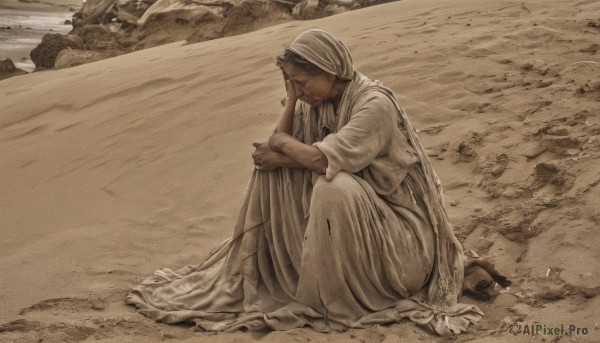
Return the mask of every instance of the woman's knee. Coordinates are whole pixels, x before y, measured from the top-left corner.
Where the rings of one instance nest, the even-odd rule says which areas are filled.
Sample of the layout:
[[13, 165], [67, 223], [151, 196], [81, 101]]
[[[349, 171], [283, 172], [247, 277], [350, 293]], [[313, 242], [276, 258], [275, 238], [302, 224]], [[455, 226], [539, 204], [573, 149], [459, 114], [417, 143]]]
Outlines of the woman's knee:
[[365, 191], [356, 179], [347, 173], [343, 172], [339, 172], [330, 180], [326, 180], [324, 176], [320, 176], [313, 187], [313, 192], [312, 196], [313, 200], [322, 204], [355, 201], [357, 197], [361, 195], [360, 193]]

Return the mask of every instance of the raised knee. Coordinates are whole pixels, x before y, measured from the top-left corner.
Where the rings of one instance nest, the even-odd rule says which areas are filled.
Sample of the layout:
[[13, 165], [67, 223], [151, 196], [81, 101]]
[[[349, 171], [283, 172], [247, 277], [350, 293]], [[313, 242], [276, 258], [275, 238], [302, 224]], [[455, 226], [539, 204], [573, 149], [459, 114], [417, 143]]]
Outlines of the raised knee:
[[324, 176], [320, 176], [314, 186], [312, 195], [313, 201], [316, 201], [322, 204], [333, 203], [337, 203], [349, 201], [356, 198], [356, 193], [362, 190], [361, 186], [353, 177], [346, 173], [340, 172], [335, 175], [331, 180], [326, 180]]

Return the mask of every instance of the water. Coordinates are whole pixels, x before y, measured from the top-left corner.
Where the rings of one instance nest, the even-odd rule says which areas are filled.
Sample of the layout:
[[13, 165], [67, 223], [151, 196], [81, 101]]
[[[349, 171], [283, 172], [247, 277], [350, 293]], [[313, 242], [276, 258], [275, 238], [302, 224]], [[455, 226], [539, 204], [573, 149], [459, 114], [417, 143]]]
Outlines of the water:
[[[41, 12], [5, 9], [0, 9], [0, 60], [10, 58], [14, 63], [16, 67], [29, 72], [33, 71], [35, 67], [29, 56], [30, 51], [34, 49], [41, 41], [43, 36], [48, 33], [55, 33], [66, 34], [71, 31], [72, 26], [64, 24], [65, 20], [71, 20], [73, 12]], [[9, 26], [12, 29], [4, 29]]]

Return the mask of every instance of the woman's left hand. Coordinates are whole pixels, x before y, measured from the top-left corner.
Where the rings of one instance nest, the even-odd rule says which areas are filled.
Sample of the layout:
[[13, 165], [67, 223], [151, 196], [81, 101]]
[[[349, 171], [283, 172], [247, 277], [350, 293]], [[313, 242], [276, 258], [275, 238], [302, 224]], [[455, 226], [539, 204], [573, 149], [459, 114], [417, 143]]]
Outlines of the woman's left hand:
[[252, 155], [255, 165], [257, 170], [266, 171], [271, 171], [279, 167], [276, 163], [277, 153], [270, 148], [267, 142], [260, 143], [256, 142], [252, 144], [255, 148], [255, 151]]
[[283, 146], [287, 142], [294, 139], [292, 136], [286, 133], [282, 132], [275, 132], [269, 139], [268, 144], [270, 148], [270, 149], [276, 152], [281, 152]]

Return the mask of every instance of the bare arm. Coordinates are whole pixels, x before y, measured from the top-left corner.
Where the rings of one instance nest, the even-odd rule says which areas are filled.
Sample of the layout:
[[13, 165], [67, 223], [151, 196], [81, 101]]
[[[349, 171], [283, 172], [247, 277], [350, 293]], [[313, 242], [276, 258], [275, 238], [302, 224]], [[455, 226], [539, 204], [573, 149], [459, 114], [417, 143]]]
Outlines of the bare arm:
[[289, 168], [302, 168], [302, 166], [282, 153], [273, 151], [269, 146], [268, 142], [260, 143], [256, 142], [252, 144], [255, 148], [255, 151], [252, 155], [256, 169], [263, 171], [270, 171], [280, 167]]
[[290, 160], [300, 165], [300, 167], [305, 168], [323, 176], [328, 164], [327, 157], [316, 147], [302, 143], [286, 133], [276, 133], [269, 138], [269, 147], [274, 151], [282, 154]]
[[285, 103], [283, 112], [278, 121], [275, 132], [280, 132], [292, 135], [293, 118], [295, 113], [295, 110], [297, 99], [292, 99], [288, 96]]

